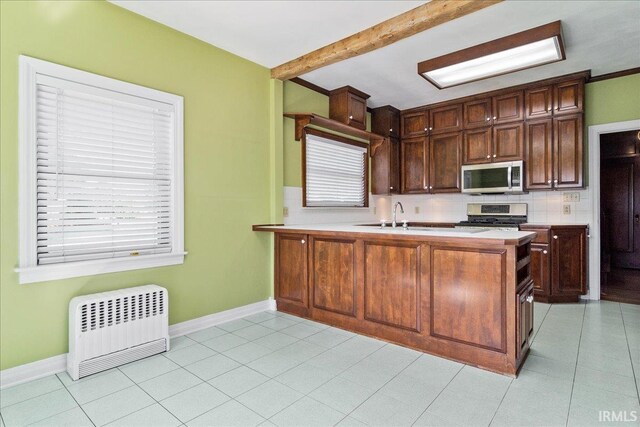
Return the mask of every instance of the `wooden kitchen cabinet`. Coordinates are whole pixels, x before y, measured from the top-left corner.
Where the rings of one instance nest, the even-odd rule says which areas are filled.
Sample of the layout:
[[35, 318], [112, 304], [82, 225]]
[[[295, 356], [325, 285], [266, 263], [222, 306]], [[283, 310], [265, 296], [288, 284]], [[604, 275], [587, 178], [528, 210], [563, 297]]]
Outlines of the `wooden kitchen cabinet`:
[[381, 145], [377, 147], [371, 158], [371, 192], [376, 195], [387, 194], [396, 194], [400, 192], [400, 143], [397, 138], [387, 137]]
[[426, 135], [428, 131], [428, 115], [426, 109], [421, 109], [417, 110], [411, 110], [401, 113], [401, 136], [403, 139], [417, 137]]
[[462, 136], [462, 132], [454, 132], [450, 133], [430, 136], [429, 149], [429, 193], [449, 193], [461, 191], [461, 177], [460, 170], [461, 166]]
[[367, 100], [370, 96], [350, 86], [346, 86], [330, 91], [329, 97], [329, 115], [331, 119], [336, 120], [358, 129], [366, 130], [367, 124], [366, 120], [367, 106]]
[[312, 265], [310, 281], [310, 286], [312, 294], [313, 309], [319, 309], [351, 317], [356, 317], [357, 273], [355, 239], [343, 239], [323, 237], [311, 237], [312, 253]]
[[462, 121], [463, 111], [462, 104], [456, 103], [457, 104], [446, 105], [434, 108], [429, 110], [429, 125], [428, 130], [431, 135], [461, 130], [463, 125]]
[[553, 189], [553, 123], [552, 119], [543, 119], [545, 120], [529, 121], [525, 124], [525, 188], [529, 190], [546, 189]]
[[516, 92], [506, 93], [492, 97], [492, 107], [493, 113], [492, 120], [492, 124], [495, 125], [517, 121], [522, 121], [524, 117], [523, 108], [523, 91], [518, 91]]
[[583, 112], [584, 91], [584, 79], [577, 79], [559, 83], [554, 86], [554, 105], [553, 112], [554, 116], [565, 114], [573, 114]]
[[279, 307], [283, 307], [295, 313], [302, 315], [308, 315], [309, 301], [307, 275], [308, 235], [276, 233], [275, 249], [275, 294], [277, 303]]
[[492, 144], [492, 127], [484, 127], [464, 131], [463, 140], [463, 164], [478, 164], [491, 162]]
[[534, 310], [533, 306], [534, 296], [534, 287], [533, 282], [528, 282], [530, 283], [522, 288], [516, 297], [517, 316], [516, 323], [518, 326], [517, 334], [518, 350], [517, 348], [518, 359], [527, 352], [531, 344], [531, 337], [533, 333], [534, 323]]
[[588, 246], [588, 227], [584, 225], [536, 225], [522, 224], [519, 229], [538, 233], [531, 244], [531, 272], [536, 300], [549, 303], [558, 302], [577, 302], [580, 295], [586, 294], [587, 278]]
[[515, 122], [493, 126], [493, 147], [491, 160], [494, 162], [521, 160], [523, 159], [523, 140], [524, 126], [522, 122]]
[[373, 133], [387, 137], [382, 144], [372, 151], [371, 164], [371, 192], [376, 195], [385, 194], [396, 194], [400, 192], [400, 142], [398, 138], [400, 134], [400, 111], [390, 105], [372, 109], [371, 114], [371, 128]]
[[401, 192], [406, 194], [415, 193], [423, 193], [427, 192], [428, 188], [428, 137], [424, 136], [423, 137], [405, 138], [401, 139]]
[[579, 188], [583, 187], [583, 118], [582, 114], [574, 115], [564, 116], [553, 119], [554, 135], [553, 134], [554, 154], [554, 178], [553, 183], [555, 188]]
[[461, 188], [460, 181], [460, 173], [462, 142], [462, 132], [451, 132], [453, 133], [435, 135], [431, 137], [409, 138], [402, 139], [401, 146], [401, 192], [406, 194], [415, 193], [443, 193], [460, 192]]
[[549, 118], [552, 116], [553, 108], [553, 86], [550, 85], [546, 86], [532, 88], [525, 90], [525, 119], [530, 120]]
[[400, 110], [390, 105], [383, 106], [371, 109], [371, 131], [376, 134], [384, 136], [388, 136], [396, 138], [400, 138]]
[[492, 105], [491, 98], [486, 98], [477, 100], [470, 101], [463, 104], [464, 118], [464, 128], [469, 129], [488, 126], [491, 124], [492, 116]]

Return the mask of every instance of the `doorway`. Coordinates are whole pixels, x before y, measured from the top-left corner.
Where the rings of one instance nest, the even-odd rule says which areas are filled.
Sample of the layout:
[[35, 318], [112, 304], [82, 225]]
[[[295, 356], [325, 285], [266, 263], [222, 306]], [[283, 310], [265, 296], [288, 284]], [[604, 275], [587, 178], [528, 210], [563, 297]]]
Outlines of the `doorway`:
[[600, 211], [601, 293], [602, 299], [628, 303], [640, 304], [640, 129], [600, 134]]

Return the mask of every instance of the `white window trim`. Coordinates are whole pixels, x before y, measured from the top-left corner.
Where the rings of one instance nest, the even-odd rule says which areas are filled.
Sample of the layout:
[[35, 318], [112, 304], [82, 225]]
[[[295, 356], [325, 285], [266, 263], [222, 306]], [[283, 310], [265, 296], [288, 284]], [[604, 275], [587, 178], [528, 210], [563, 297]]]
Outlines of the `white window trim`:
[[[183, 264], [186, 253], [184, 249], [184, 164], [183, 141], [183, 97], [75, 69], [22, 55], [19, 58], [19, 244], [19, 267], [14, 270], [19, 273], [19, 283], [22, 284], [138, 269]], [[37, 221], [36, 198], [37, 193], [35, 125], [36, 79], [37, 73], [153, 100], [173, 105], [175, 110], [174, 147], [172, 190], [173, 205], [172, 244], [172, 252], [167, 254], [145, 255], [63, 263], [59, 264], [37, 265]]]

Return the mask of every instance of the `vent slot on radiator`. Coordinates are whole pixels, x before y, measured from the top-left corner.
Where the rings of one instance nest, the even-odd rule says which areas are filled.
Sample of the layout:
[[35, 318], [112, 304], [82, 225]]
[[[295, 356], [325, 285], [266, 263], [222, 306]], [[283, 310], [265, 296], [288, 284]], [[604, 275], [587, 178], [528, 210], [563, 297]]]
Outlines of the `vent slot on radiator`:
[[84, 304], [80, 306], [81, 324], [81, 332], [85, 332], [136, 320], [165, 314], [164, 292], [160, 291], [155, 291], [142, 294], [119, 297], [105, 301], [93, 302]]

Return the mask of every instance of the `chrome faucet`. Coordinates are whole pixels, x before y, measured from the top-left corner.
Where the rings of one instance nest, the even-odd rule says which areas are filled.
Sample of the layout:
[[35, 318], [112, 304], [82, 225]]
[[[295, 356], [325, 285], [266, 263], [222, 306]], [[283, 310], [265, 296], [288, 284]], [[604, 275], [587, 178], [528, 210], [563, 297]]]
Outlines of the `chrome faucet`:
[[400, 206], [401, 212], [403, 215], [404, 213], [403, 205], [399, 201], [395, 203], [393, 210], [393, 215], [392, 226], [394, 229], [397, 225], [396, 218], [396, 211], [398, 206]]

